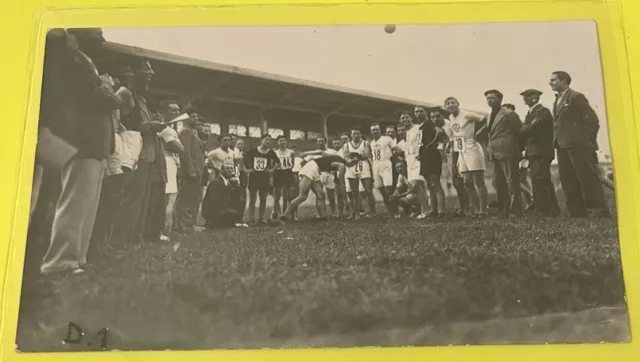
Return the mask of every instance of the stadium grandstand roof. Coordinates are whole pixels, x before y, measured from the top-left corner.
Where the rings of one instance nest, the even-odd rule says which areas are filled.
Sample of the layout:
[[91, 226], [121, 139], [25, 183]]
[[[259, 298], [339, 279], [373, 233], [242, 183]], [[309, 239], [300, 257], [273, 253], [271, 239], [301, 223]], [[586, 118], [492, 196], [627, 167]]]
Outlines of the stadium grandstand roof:
[[111, 42], [106, 42], [105, 48], [114, 64], [124, 64], [134, 59], [146, 59], [152, 62], [156, 73], [151, 90], [153, 94], [163, 97], [172, 97], [184, 103], [188, 103], [198, 100], [252, 106], [264, 111], [272, 109], [278, 109], [313, 113], [323, 116], [338, 116], [375, 121], [397, 120], [400, 112], [412, 110], [415, 105], [422, 105], [429, 108], [440, 108], [438, 104], [424, 102], [305, 80], [207, 61], [190, 58]]

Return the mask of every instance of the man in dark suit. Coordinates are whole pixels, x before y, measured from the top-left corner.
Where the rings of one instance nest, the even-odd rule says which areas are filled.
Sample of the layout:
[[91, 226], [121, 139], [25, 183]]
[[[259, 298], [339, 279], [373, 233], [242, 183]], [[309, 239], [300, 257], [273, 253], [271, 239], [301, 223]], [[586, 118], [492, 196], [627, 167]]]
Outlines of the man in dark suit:
[[177, 228], [180, 233], [189, 234], [198, 229], [197, 224], [199, 210], [202, 198], [202, 176], [205, 171], [205, 149], [197, 131], [197, 126], [199, 117], [197, 111], [193, 106], [185, 110], [189, 117], [184, 123], [184, 127], [179, 134], [179, 138], [184, 147], [185, 151], [180, 157], [180, 182], [178, 194], [176, 201], [176, 214]]
[[566, 199], [567, 207], [571, 215], [575, 217], [585, 217], [591, 213], [595, 216], [608, 216], [609, 214], [606, 204], [603, 187], [598, 176], [595, 152], [598, 148], [596, 139], [599, 128], [599, 121], [596, 114], [583, 94], [570, 89], [571, 76], [563, 71], [557, 71], [552, 73], [550, 80], [551, 89], [557, 93], [553, 111], [554, 115], [554, 144], [557, 150], [558, 162], [561, 183]]
[[502, 106], [503, 94], [497, 90], [490, 90], [485, 93], [487, 103], [491, 109], [491, 113], [487, 127], [489, 131], [488, 153], [494, 164], [494, 175], [499, 204], [499, 209], [504, 217], [509, 217], [512, 211], [521, 217], [523, 210], [519, 171], [520, 152], [519, 141], [521, 122], [516, 112], [507, 112]]
[[[202, 206], [202, 215], [206, 222], [206, 227], [210, 229], [233, 227], [242, 223], [245, 202], [242, 198], [244, 189], [240, 185], [238, 179], [234, 175], [235, 166], [232, 164], [224, 164], [222, 167], [220, 177], [213, 179], [208, 185], [205, 197]], [[237, 192], [238, 189], [243, 192]]]
[[555, 156], [555, 152], [553, 144], [553, 116], [550, 110], [539, 103], [540, 95], [543, 93], [534, 89], [528, 89], [521, 93], [525, 104], [529, 107], [524, 124], [521, 129], [521, 146], [525, 151], [525, 159], [527, 159], [529, 164], [529, 170], [532, 181], [532, 187], [535, 210], [538, 215], [547, 216], [557, 216], [559, 212], [558, 202], [555, 193], [555, 189], [551, 180], [550, 165]]

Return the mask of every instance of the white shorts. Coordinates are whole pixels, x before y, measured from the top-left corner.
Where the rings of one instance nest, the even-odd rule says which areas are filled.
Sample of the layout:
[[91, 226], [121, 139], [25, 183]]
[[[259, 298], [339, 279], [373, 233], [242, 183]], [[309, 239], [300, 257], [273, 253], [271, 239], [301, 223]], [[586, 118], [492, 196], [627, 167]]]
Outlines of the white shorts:
[[416, 181], [425, 181], [424, 177], [420, 173], [420, 161], [416, 159], [417, 155], [406, 155], [407, 171], [407, 181], [411, 182]]
[[393, 171], [392, 164], [390, 160], [384, 161], [378, 161], [373, 163], [372, 168], [374, 187], [379, 188], [385, 186], [393, 186]]
[[460, 173], [465, 172], [478, 171], [482, 171], [486, 170], [484, 151], [480, 143], [474, 142], [476, 143], [468, 143], [465, 145], [465, 149], [458, 157], [458, 162], [457, 166]]
[[358, 179], [360, 180], [370, 178], [372, 177], [371, 171], [371, 167], [368, 161], [358, 161], [358, 163], [354, 166], [347, 168], [345, 175], [347, 179]]
[[137, 165], [138, 161], [142, 148], [142, 137], [140, 132], [132, 131], [125, 131], [121, 133], [122, 147], [121, 160], [121, 165], [127, 167], [131, 169], [135, 169]]
[[299, 173], [300, 177], [304, 176], [312, 180], [313, 181], [320, 181], [320, 171], [318, 166], [316, 162], [312, 161], [310, 161], [305, 164], [301, 169]]
[[178, 167], [175, 158], [172, 156], [165, 156], [166, 161], [167, 173], [167, 181], [166, 185], [165, 194], [175, 194], [178, 192], [177, 175]]
[[334, 190], [336, 186], [335, 183], [335, 177], [332, 173], [326, 172], [322, 172], [320, 175], [320, 180], [322, 184], [326, 189], [330, 190]]

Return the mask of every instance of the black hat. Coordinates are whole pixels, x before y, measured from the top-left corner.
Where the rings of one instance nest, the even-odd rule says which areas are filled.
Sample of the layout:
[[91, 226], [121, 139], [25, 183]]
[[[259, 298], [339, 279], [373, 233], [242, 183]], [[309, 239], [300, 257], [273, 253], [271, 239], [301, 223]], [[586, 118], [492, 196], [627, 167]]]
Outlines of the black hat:
[[539, 96], [543, 94], [544, 93], [540, 91], [535, 89], [528, 89], [519, 94], [522, 96]]

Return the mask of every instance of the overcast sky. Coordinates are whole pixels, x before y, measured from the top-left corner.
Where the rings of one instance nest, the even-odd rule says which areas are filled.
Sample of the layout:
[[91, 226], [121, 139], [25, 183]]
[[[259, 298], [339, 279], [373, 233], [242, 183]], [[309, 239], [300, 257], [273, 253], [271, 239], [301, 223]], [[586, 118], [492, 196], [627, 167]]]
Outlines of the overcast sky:
[[544, 91], [541, 102], [551, 109], [554, 97], [548, 85], [550, 73], [555, 70], [566, 70], [573, 78], [572, 88], [585, 94], [600, 117], [602, 127], [598, 138], [601, 149], [610, 154], [606, 119], [602, 74], [595, 23], [588, 21], [560, 22], [443, 25], [399, 25], [394, 34], [385, 34], [383, 25], [371, 26], [305, 26], [249, 27], [112, 28], [104, 30], [106, 40], [189, 57], [243, 67], [310, 80], [417, 100], [441, 104], [447, 96], [457, 96], [463, 108], [488, 111], [483, 94], [486, 89], [497, 88], [505, 94], [504, 103], [515, 103], [517, 112], [524, 116], [526, 109], [519, 94], [523, 89], [534, 88]]

